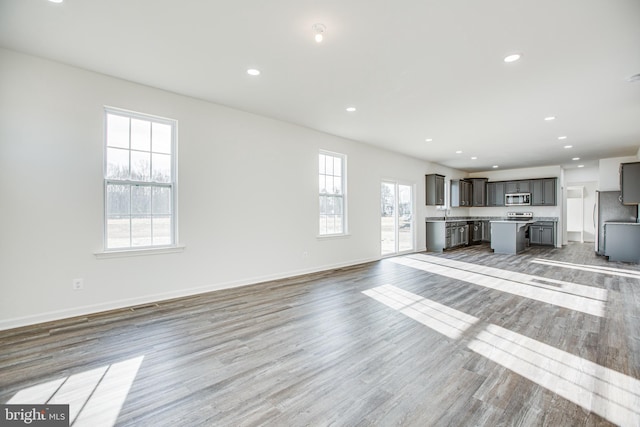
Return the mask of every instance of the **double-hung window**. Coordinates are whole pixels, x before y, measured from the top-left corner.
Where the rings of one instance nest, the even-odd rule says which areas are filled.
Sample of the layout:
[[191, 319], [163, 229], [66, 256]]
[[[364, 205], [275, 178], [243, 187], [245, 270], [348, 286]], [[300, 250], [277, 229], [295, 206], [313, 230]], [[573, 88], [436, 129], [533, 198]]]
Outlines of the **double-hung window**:
[[322, 151], [319, 154], [319, 233], [321, 236], [346, 234], [346, 155]]
[[177, 126], [174, 120], [162, 118], [105, 107], [105, 158], [104, 177], [105, 205], [105, 250], [121, 250], [176, 246], [175, 202], [176, 196], [176, 174], [175, 159]]

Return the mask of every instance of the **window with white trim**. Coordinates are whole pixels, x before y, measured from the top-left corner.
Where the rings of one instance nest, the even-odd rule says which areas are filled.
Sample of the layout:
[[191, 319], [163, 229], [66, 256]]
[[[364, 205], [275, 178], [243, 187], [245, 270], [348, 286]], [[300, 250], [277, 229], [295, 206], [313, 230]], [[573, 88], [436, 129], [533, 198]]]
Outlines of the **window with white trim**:
[[346, 234], [346, 155], [322, 151], [319, 154], [319, 233], [321, 236]]
[[111, 108], [105, 108], [105, 155], [104, 178], [105, 208], [105, 250], [116, 250], [137, 249], [176, 246], [175, 202], [176, 198], [176, 172], [175, 159], [177, 122], [173, 120]]

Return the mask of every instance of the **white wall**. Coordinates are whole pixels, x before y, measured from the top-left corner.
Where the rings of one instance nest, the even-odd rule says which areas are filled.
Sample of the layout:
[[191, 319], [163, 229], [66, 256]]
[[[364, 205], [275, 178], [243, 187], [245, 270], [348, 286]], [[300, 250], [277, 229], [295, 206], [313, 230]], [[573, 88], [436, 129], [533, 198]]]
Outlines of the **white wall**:
[[599, 191], [620, 191], [620, 178], [619, 167], [621, 163], [634, 162], [638, 160], [635, 156], [608, 158], [599, 160]]
[[[0, 49], [0, 192], [2, 199], [0, 218], [4, 228], [0, 246], [0, 329], [286, 276], [378, 259], [380, 252], [380, 179], [393, 178], [416, 184], [417, 249], [425, 249], [424, 216], [436, 211], [424, 206], [424, 174], [438, 172], [452, 177], [460, 172], [312, 130], [14, 52]], [[103, 109], [105, 105], [177, 119], [179, 131], [178, 153], [179, 243], [187, 246], [182, 253], [106, 259], [97, 259], [94, 253], [103, 248]], [[317, 239], [317, 155], [320, 148], [347, 154], [350, 237], [335, 239]], [[72, 291], [73, 278], [85, 279], [85, 290]]]

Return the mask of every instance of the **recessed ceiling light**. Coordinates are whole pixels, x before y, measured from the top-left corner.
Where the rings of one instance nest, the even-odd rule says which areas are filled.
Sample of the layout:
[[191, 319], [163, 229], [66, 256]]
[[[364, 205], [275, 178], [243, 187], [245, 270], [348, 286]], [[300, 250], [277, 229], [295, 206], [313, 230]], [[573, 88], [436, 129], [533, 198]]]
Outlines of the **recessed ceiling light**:
[[471, 157], [471, 160], [477, 160], [477, 158], [478, 157], [475, 156]]
[[458, 154], [462, 154], [462, 151], [460, 150], [458, 150], [454, 153]]
[[496, 169], [496, 168], [500, 167], [497, 165], [493, 165], [492, 168]]
[[427, 142], [431, 142], [434, 140], [432, 138], [428, 138], [424, 140]]
[[576, 157], [572, 158], [573, 161], [577, 161], [580, 160], [580, 157]]
[[583, 165], [578, 165], [578, 168], [582, 168], [585, 166]]
[[543, 119], [546, 121], [552, 121], [556, 119], [556, 117], [554, 116], [548, 116]]
[[252, 76], [256, 76], [260, 75], [260, 71], [257, 69], [248, 69], [246, 73]]
[[64, 1], [62, 0], [49, 0], [50, 2], [55, 3], [61, 3]]
[[317, 23], [312, 26], [312, 28], [315, 33], [315, 34], [314, 38], [317, 43], [321, 43], [323, 40], [323, 34], [326, 29], [326, 26], [320, 23]]
[[560, 136], [559, 135], [558, 140], [563, 140], [567, 139], [567, 136]]
[[567, 149], [573, 148], [573, 146], [571, 145], [565, 145], [564, 148]]
[[356, 108], [354, 107], [347, 107], [346, 110], [348, 112], [355, 112], [356, 110]]
[[517, 61], [521, 58], [522, 55], [517, 53], [515, 53], [513, 54], [508, 55], [504, 58], [504, 62], [509, 63]]

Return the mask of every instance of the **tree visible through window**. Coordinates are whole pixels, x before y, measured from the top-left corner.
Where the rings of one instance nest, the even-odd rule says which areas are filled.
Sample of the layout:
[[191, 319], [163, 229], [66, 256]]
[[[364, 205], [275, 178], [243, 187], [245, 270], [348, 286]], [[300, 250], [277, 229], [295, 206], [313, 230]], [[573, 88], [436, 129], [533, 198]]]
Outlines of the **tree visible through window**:
[[176, 121], [108, 108], [105, 115], [105, 250], [169, 246], [175, 245], [175, 227], [174, 208], [175, 186], [175, 149]]
[[345, 170], [346, 156], [336, 153], [320, 152], [319, 157], [319, 234], [324, 235], [343, 234], [346, 232], [345, 209]]

